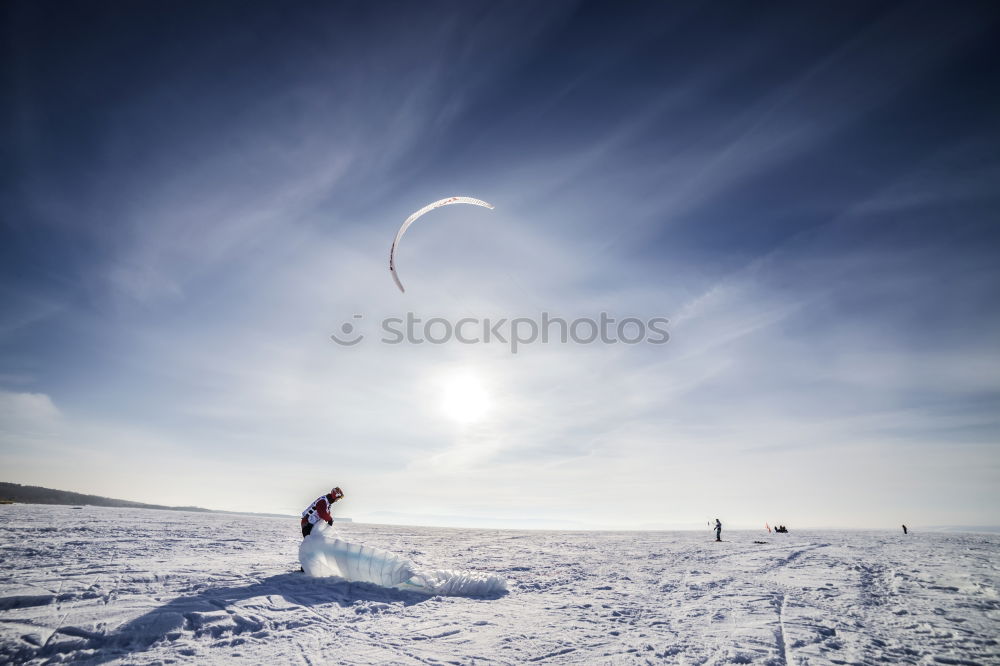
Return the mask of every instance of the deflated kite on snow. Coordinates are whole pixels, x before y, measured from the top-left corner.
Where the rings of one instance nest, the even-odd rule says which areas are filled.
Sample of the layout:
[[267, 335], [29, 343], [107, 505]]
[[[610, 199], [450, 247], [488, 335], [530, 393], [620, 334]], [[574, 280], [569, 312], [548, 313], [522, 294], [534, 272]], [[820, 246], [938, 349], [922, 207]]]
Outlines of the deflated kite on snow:
[[311, 577], [341, 577], [349, 581], [366, 582], [385, 587], [389, 587], [435, 595], [470, 596], [486, 596], [506, 592], [506, 581], [498, 575], [471, 571], [420, 569], [412, 561], [380, 549], [361, 544], [349, 542], [339, 538], [335, 530], [319, 522], [317, 529], [303, 539], [299, 549], [299, 560], [304, 572]]
[[494, 206], [484, 201], [468, 197], [449, 197], [429, 204], [410, 215], [403, 223], [399, 229], [391, 246], [390, 253], [389, 268], [394, 281], [401, 292], [406, 292], [399, 278], [395, 264], [395, 256], [396, 250], [402, 238], [406, 231], [412, 223], [425, 214], [437, 208], [447, 205], [459, 203], [481, 206], [490, 209], [494, 209]]

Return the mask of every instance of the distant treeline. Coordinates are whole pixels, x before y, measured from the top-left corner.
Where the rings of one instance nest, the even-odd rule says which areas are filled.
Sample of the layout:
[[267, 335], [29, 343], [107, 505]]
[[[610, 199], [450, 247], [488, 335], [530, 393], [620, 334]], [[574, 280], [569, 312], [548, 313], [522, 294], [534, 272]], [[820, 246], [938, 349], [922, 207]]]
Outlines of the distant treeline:
[[41, 487], [29, 486], [6, 482], [0, 482], [0, 502], [6, 501], [11, 502], [33, 504], [86, 505], [112, 507], [154, 509], [182, 511], [210, 512], [210, 510], [198, 507], [179, 507], [149, 504]]

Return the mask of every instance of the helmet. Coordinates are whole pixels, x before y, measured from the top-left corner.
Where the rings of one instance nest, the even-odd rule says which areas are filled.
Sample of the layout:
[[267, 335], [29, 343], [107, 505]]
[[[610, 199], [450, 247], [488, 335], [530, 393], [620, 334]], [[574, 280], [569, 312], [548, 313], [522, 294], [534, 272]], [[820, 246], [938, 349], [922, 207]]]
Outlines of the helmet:
[[334, 487], [329, 493], [333, 498], [335, 500], [343, 498], [344, 494], [342, 490], [338, 487]]

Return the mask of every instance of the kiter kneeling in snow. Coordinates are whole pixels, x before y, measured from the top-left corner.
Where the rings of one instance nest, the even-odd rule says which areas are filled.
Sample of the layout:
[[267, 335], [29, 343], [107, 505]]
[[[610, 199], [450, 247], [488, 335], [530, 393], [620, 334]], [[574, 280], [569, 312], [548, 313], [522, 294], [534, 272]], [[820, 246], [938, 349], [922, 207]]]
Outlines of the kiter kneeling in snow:
[[321, 520], [332, 526], [333, 521], [331, 511], [333, 503], [344, 497], [344, 494], [339, 487], [334, 487], [329, 493], [316, 499], [302, 514], [301, 525], [303, 538], [307, 537], [311, 532], [315, 524]]

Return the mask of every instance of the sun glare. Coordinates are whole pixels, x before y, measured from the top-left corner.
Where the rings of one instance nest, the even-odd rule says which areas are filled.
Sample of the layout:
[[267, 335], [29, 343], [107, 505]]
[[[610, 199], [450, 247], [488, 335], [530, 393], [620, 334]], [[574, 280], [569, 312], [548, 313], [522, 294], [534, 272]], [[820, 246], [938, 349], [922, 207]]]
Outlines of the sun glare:
[[482, 384], [476, 376], [470, 373], [458, 373], [444, 379], [441, 403], [442, 412], [450, 419], [456, 422], [466, 424], [475, 422], [483, 418], [489, 410], [490, 406], [489, 396]]

